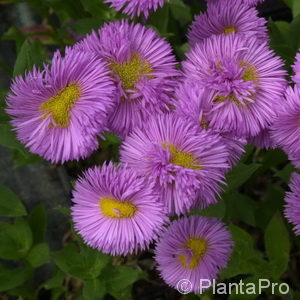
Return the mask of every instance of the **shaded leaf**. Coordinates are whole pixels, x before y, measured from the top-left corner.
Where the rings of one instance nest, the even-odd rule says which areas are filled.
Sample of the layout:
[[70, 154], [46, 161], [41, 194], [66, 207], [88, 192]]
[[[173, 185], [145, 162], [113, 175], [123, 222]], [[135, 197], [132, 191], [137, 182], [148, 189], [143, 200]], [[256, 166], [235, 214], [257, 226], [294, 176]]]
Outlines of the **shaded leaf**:
[[30, 269], [26, 268], [9, 269], [1, 265], [0, 266], [0, 292], [6, 291], [21, 285], [28, 279], [30, 273]]
[[240, 163], [240, 164], [235, 167], [227, 176], [227, 181], [228, 187], [227, 185], [226, 190], [232, 190], [236, 189], [242, 185], [244, 183], [259, 169], [261, 165], [253, 163], [248, 165]]
[[14, 217], [23, 216], [27, 214], [26, 210], [24, 206], [20, 200], [11, 190], [4, 186], [0, 185], [0, 216]]
[[289, 234], [281, 216], [279, 213], [276, 213], [271, 220], [267, 228], [266, 229], [264, 238], [265, 242], [266, 251], [269, 259], [272, 264], [273, 270], [272, 274], [275, 279], [280, 277], [288, 268], [289, 257], [290, 247], [291, 247], [289, 238]]
[[31, 70], [34, 65], [38, 66], [44, 61], [45, 57], [45, 49], [40, 42], [36, 41], [31, 43], [27, 40], [25, 40], [21, 48], [16, 60], [13, 73], [13, 76], [16, 76], [22, 74], [27, 70]]
[[49, 263], [50, 259], [50, 253], [48, 245], [45, 243], [39, 243], [41, 244], [36, 244], [30, 251], [27, 256], [26, 259], [30, 264], [33, 268], [36, 268], [47, 263]]
[[126, 266], [110, 266], [106, 268], [105, 268], [102, 273], [100, 279], [105, 280], [106, 280], [107, 287], [107, 291], [113, 295], [117, 295], [119, 292], [123, 292], [127, 287], [131, 288], [132, 284], [145, 276], [144, 272], [138, 269], [133, 268]]
[[40, 243], [44, 241], [45, 234], [47, 225], [47, 213], [45, 209], [44, 205], [40, 204], [36, 206], [35, 206], [31, 212], [29, 216], [28, 221], [32, 231], [33, 237], [33, 242], [36, 243]]
[[1, 239], [0, 248], [0, 258], [7, 259], [13, 259], [11, 260], [19, 259], [26, 256], [31, 247], [32, 243], [32, 233], [30, 228], [27, 222], [21, 218], [16, 219], [15, 224], [11, 224], [0, 222], [0, 241]]
[[57, 288], [62, 286], [65, 275], [61, 270], [57, 269], [57, 270], [53, 277], [46, 281], [43, 285], [44, 288], [50, 290], [48, 289], [52, 289]]
[[64, 272], [66, 273], [82, 279], [90, 279], [95, 278], [99, 276], [103, 268], [107, 265], [110, 260], [109, 256], [102, 253], [93, 249], [86, 247], [80, 251], [74, 244], [69, 244], [68, 246], [61, 250], [53, 254], [53, 257], [57, 266]]
[[234, 192], [223, 194], [222, 198], [223, 198], [226, 204], [226, 219], [228, 220], [232, 220], [237, 219], [242, 221], [249, 225], [254, 226], [256, 225], [255, 213], [257, 206], [257, 202], [252, 199], [246, 195], [241, 194], [237, 192], [233, 191]]
[[85, 281], [84, 284], [82, 293], [83, 299], [88, 300], [92, 299], [95, 300], [100, 300], [104, 298], [106, 291], [105, 281], [100, 279], [90, 279], [92, 280]]

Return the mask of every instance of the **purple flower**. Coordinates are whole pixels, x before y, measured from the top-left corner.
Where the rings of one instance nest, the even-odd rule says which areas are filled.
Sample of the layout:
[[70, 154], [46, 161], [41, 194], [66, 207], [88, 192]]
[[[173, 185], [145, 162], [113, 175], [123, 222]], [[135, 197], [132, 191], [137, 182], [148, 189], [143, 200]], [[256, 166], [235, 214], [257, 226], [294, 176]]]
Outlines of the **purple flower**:
[[158, 269], [163, 280], [169, 285], [176, 288], [181, 279], [185, 279], [189, 281], [193, 292], [198, 294], [200, 290], [200, 280], [205, 279], [209, 280], [216, 279], [220, 270], [226, 267], [232, 251], [233, 244], [231, 235], [225, 225], [214, 218], [210, 218], [197, 216], [191, 216], [179, 219], [173, 222], [161, 236], [155, 250], [155, 259], [158, 265]]
[[197, 81], [200, 86], [213, 93], [213, 97], [210, 97], [209, 110], [207, 118], [211, 127], [215, 130], [244, 138], [248, 138], [257, 135], [271, 124], [276, 113], [275, 108], [275, 104], [281, 101], [286, 84], [284, 77], [286, 73], [282, 68], [283, 64], [282, 60], [274, 55], [273, 51], [269, 50], [266, 43], [258, 43], [255, 38], [244, 39], [240, 36], [232, 34], [226, 35], [214, 35], [195, 46], [191, 52], [187, 54], [188, 59], [182, 63], [186, 76]]
[[[266, 0], [234, 0], [234, 3], [237, 4], [237, 2], [240, 2], [244, 4], [245, 5], [250, 6], [254, 6], [265, 1]], [[223, 1], [229, 3], [227, 4], [232, 3], [232, 0], [206, 0], [208, 5], [210, 5], [212, 3], [217, 3]]]
[[186, 78], [180, 83], [178, 87], [175, 91], [175, 96], [177, 100], [175, 103], [176, 106], [175, 113], [182, 117], [186, 118], [196, 126], [203, 130], [207, 130], [212, 131], [220, 136], [226, 146], [229, 153], [228, 162], [231, 167], [234, 166], [238, 159], [240, 158], [244, 151], [244, 147], [246, 144], [246, 140], [234, 137], [230, 134], [220, 132], [211, 128], [208, 117], [209, 113], [212, 108], [211, 103], [214, 97], [214, 93], [201, 87], [197, 82], [197, 81]]
[[289, 185], [291, 191], [286, 193], [285, 200], [286, 204], [284, 213], [289, 222], [293, 224], [295, 226], [294, 228], [296, 235], [300, 235], [300, 175], [296, 173], [293, 173], [291, 178], [291, 182]]
[[285, 100], [282, 104], [278, 115], [275, 119], [272, 128], [272, 137], [278, 146], [282, 148], [288, 155], [290, 160], [294, 163], [296, 167], [300, 168], [300, 138], [299, 140], [300, 132], [300, 89], [295, 86], [294, 88], [288, 87], [285, 94]]
[[294, 65], [293, 66], [293, 70], [295, 74], [292, 78], [293, 80], [300, 89], [300, 53], [297, 53], [296, 57], [296, 61]]
[[166, 219], [163, 207], [158, 201], [158, 195], [153, 188], [153, 184], [144, 178], [139, 176], [132, 170], [128, 169], [124, 166], [115, 166], [111, 163], [100, 167], [95, 167], [85, 172], [84, 176], [77, 181], [73, 195], [72, 217], [75, 224], [75, 228], [83, 238], [88, 245], [101, 251], [113, 255], [124, 255], [129, 254], [140, 249], [144, 250], [157, 235], [161, 229]]
[[121, 11], [129, 15], [133, 18], [136, 16], [140, 16], [142, 15], [146, 18], [148, 18], [150, 12], [152, 11], [156, 11], [158, 8], [163, 6], [165, 1], [163, 0], [104, 0], [105, 3], [108, 3], [112, 5], [110, 6], [114, 8], [118, 11]]
[[196, 205], [203, 208], [212, 203], [216, 203], [216, 196], [220, 190], [219, 183], [223, 183], [224, 174], [228, 167], [227, 161], [228, 157], [227, 149], [222, 141], [218, 136], [208, 132], [202, 131], [195, 127], [194, 124], [173, 114], [159, 115], [150, 119], [143, 127], [134, 129], [126, 138], [121, 148], [121, 161], [125, 163], [141, 175], [146, 175], [156, 182], [156, 187], [161, 195], [161, 200], [166, 207], [169, 215], [185, 213], [193, 206]]
[[271, 132], [272, 124], [271, 126], [263, 130], [256, 136], [249, 138], [248, 141], [249, 144], [262, 149], [273, 149], [277, 147], [275, 142], [271, 136]]
[[19, 140], [32, 152], [40, 155], [54, 163], [83, 158], [91, 154], [98, 146], [97, 136], [106, 130], [108, 115], [116, 104], [115, 93], [115, 88], [108, 69], [105, 63], [92, 54], [73, 50], [67, 49], [64, 59], [59, 52], [55, 53], [50, 66], [45, 66], [45, 70], [41, 71], [35, 68], [24, 76], [17, 77], [11, 85], [11, 91], [7, 98], [8, 112], [12, 117], [12, 124], [15, 128]]
[[266, 23], [266, 20], [258, 17], [258, 11], [253, 7], [249, 7], [240, 2], [223, 0], [210, 4], [207, 11], [197, 16], [191, 26], [188, 36], [189, 41], [192, 46], [199, 42], [203, 42], [203, 40], [213, 35], [234, 33], [243, 36], [244, 38], [255, 37], [261, 41], [265, 41], [268, 39]]
[[179, 73], [175, 68], [176, 62], [169, 44], [158, 36], [152, 29], [148, 29], [140, 24], [130, 24], [125, 20], [105, 24], [98, 32], [94, 32], [76, 47], [95, 53], [109, 63], [110, 68], [114, 73], [118, 90], [119, 100], [118, 106], [110, 118], [110, 128], [114, 133], [124, 136], [128, 134], [131, 129], [142, 124], [151, 115], [169, 111], [172, 103], [173, 90], [176, 83], [174, 79]]

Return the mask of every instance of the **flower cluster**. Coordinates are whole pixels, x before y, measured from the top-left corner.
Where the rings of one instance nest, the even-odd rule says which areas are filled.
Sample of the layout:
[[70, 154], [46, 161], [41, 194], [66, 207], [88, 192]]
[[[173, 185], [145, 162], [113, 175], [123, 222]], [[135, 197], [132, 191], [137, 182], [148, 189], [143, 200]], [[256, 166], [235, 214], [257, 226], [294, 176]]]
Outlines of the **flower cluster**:
[[[190, 49], [179, 69], [170, 44], [149, 27], [124, 20], [108, 23], [61, 53], [55, 53], [50, 64], [45, 64], [42, 70], [36, 68], [13, 81], [7, 100], [7, 112], [12, 116], [12, 124], [19, 140], [31, 151], [54, 163], [58, 163], [85, 158], [98, 148], [98, 139], [107, 131], [119, 136], [122, 142], [120, 150], [120, 164], [110, 162], [87, 170], [74, 185], [72, 215], [75, 228], [88, 245], [111, 255], [126, 255], [149, 248], [155, 241], [155, 259], [162, 278], [174, 288], [180, 279], [187, 278], [196, 287], [201, 278], [214, 279], [227, 264], [233, 247], [232, 238], [225, 224], [216, 219], [186, 214], [193, 209], [198, 211], [218, 202], [226, 174], [239, 160], [247, 143], [266, 148], [279, 146], [284, 149], [296, 166], [300, 166], [300, 90], [299, 84], [300, 72], [299, 61], [294, 65], [296, 86], [287, 88], [286, 73], [283, 62], [269, 47], [265, 20], [259, 18], [254, 5], [261, 1], [236, 1], [216, 0], [207, 2], [207, 11], [197, 16], [188, 33]], [[163, 0], [106, 0], [117, 10], [121, 10], [133, 17], [143, 15], [146, 19], [151, 11], [165, 4]], [[291, 186], [292, 192], [287, 195], [286, 215], [299, 232], [299, 179], [295, 174]]]

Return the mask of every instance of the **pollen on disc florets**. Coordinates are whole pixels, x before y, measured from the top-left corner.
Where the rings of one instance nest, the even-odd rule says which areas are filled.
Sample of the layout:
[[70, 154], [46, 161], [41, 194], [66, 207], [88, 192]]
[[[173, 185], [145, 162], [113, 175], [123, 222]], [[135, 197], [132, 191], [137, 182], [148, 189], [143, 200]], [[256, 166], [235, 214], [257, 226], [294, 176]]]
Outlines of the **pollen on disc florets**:
[[190, 238], [183, 247], [182, 252], [183, 250], [183, 254], [179, 254], [177, 258], [178, 258], [183, 267], [190, 269], [193, 269], [200, 265], [202, 259], [207, 251], [208, 245], [207, 241], [203, 239], [199, 238]]
[[141, 78], [144, 75], [150, 74], [152, 72], [152, 68], [150, 64], [145, 60], [137, 53], [134, 53], [129, 60], [122, 63], [112, 62], [111, 61], [110, 66], [113, 72], [117, 75], [118, 75], [124, 89], [127, 90], [136, 90], [135, 86], [136, 84]]
[[51, 116], [56, 126], [63, 128], [69, 126], [70, 116], [70, 112], [76, 101], [80, 98], [80, 94], [81, 90], [78, 84], [73, 83], [60, 90], [56, 95], [50, 98], [41, 105], [40, 109], [43, 114], [43, 118], [46, 118], [47, 116]]
[[125, 201], [123, 202], [119, 201], [109, 198], [103, 198], [99, 201], [99, 205], [102, 212], [106, 217], [113, 218], [128, 218], [132, 217], [136, 213], [137, 207], [129, 201]]

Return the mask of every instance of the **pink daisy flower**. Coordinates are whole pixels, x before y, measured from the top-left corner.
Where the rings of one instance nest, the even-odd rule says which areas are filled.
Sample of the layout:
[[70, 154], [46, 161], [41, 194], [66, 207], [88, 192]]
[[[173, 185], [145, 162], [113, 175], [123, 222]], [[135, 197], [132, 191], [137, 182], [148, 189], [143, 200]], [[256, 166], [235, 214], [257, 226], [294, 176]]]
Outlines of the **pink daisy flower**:
[[299, 124], [300, 116], [300, 90], [296, 85], [294, 88], [288, 87], [285, 94], [285, 102], [281, 105], [281, 109], [278, 114], [274, 121], [272, 128], [272, 137], [278, 146], [280, 147], [288, 154], [289, 158], [295, 165], [298, 169], [300, 166], [300, 142], [299, 138], [300, 134], [300, 128]]
[[177, 101], [175, 103], [176, 108], [175, 113], [184, 118], [186, 118], [191, 122], [192, 122], [201, 130], [207, 130], [211, 131], [220, 136], [223, 142], [227, 147], [229, 153], [228, 162], [232, 168], [240, 158], [244, 151], [244, 147], [246, 144], [246, 140], [232, 136], [231, 134], [223, 133], [223, 134], [213, 128], [211, 128], [208, 115], [211, 109], [211, 102], [213, 101], [214, 93], [201, 87], [197, 82], [197, 81], [185, 78], [179, 85], [175, 92], [175, 97]]
[[285, 200], [286, 204], [285, 209], [285, 216], [288, 220], [291, 223], [295, 226], [294, 228], [296, 235], [300, 235], [300, 175], [296, 173], [293, 173], [291, 178], [291, 182], [289, 186], [291, 191], [286, 193]]
[[295, 74], [292, 78], [293, 80], [300, 89], [300, 53], [297, 53], [296, 58], [295, 64], [293, 66], [293, 70]]
[[171, 106], [173, 93], [176, 82], [173, 78], [180, 74], [175, 68], [176, 64], [175, 58], [172, 54], [171, 46], [164, 40], [160, 38], [154, 30], [148, 29], [140, 24], [130, 24], [125, 20], [105, 24], [98, 32], [94, 32], [80, 43], [77, 47], [96, 54], [100, 58], [104, 59], [109, 65], [114, 74], [116, 86], [118, 90], [118, 104], [116, 109], [110, 117], [110, 129], [115, 133], [122, 136], [126, 136], [133, 128], [142, 124], [151, 115], [169, 111]]
[[189, 42], [193, 46], [197, 43], [201, 42], [212, 35], [226, 34], [233, 33], [243, 36], [245, 38], [254, 37], [262, 41], [267, 41], [268, 39], [266, 23], [266, 20], [258, 17], [258, 11], [253, 7], [247, 7], [244, 3], [237, 1], [229, 1], [223, 0], [210, 4], [207, 11], [197, 16], [191, 26], [188, 36]]
[[271, 126], [263, 130], [256, 136], [249, 138], [248, 141], [249, 144], [254, 146], [258, 148], [265, 149], [273, 149], [277, 147], [277, 146], [271, 135], [271, 131], [272, 125]]
[[131, 18], [134, 18], [135, 16], [139, 16], [143, 15], [146, 18], [148, 18], [150, 12], [155, 11], [164, 5], [165, 0], [104, 0], [104, 2], [110, 4], [110, 6], [114, 8], [115, 10], [124, 12], [126, 14], [130, 15]]
[[126, 138], [121, 148], [121, 161], [127, 164], [141, 175], [149, 176], [152, 180], [156, 182], [156, 187], [161, 195], [161, 200], [166, 207], [169, 215], [179, 214], [187, 212], [191, 207], [196, 205], [202, 208], [216, 202], [216, 196], [220, 191], [219, 183], [224, 183], [224, 174], [228, 167], [227, 161], [228, 157], [227, 149], [221, 139], [216, 135], [203, 131], [198, 130], [193, 123], [187, 121], [173, 114], [167, 114], [151, 118], [143, 127], [134, 129]]
[[182, 63], [186, 77], [193, 79], [202, 87], [210, 92], [214, 93], [214, 97], [210, 97], [209, 110], [207, 116], [210, 126], [215, 130], [225, 133], [227, 132], [235, 136], [246, 138], [257, 135], [271, 124], [276, 113], [276, 108], [282, 99], [286, 83], [282, 60], [274, 55], [274, 52], [269, 49], [266, 43], [262, 43], [258, 44], [255, 38], [244, 39], [240, 36], [232, 34], [226, 35], [215, 35], [207, 39], [202, 43], [195, 46], [191, 52], [187, 54], [188, 59]]
[[18, 139], [33, 153], [37, 154], [54, 163], [64, 162], [70, 160], [76, 160], [86, 157], [98, 148], [98, 135], [107, 129], [107, 122], [108, 116], [116, 105], [115, 88], [110, 72], [105, 63], [94, 55], [74, 50], [67, 49], [64, 58], [59, 52], [55, 53], [50, 66], [46, 66], [44, 71], [34, 69], [23, 77], [19, 76], [13, 81], [10, 92], [7, 98], [8, 112], [12, 117], [12, 124], [16, 131]]
[[[234, 0], [235, 3], [239, 2], [239, 1], [245, 5], [249, 7], [250, 6], [254, 6], [260, 3], [262, 3], [266, 0]], [[229, 3], [227, 4], [234, 2], [231, 0], [206, 0], [206, 1], [209, 6], [212, 3], [217, 3], [223, 1]]]
[[220, 270], [226, 267], [232, 251], [233, 244], [231, 235], [225, 225], [214, 218], [210, 218], [197, 216], [191, 216], [179, 219], [173, 222], [161, 235], [155, 250], [155, 259], [158, 265], [158, 269], [163, 280], [170, 286], [178, 289], [181, 280], [184, 279], [190, 283], [190, 291], [198, 294], [200, 291], [200, 279], [212, 280], [216, 279]]
[[137, 175], [134, 171], [123, 166], [116, 166], [111, 163], [100, 167], [95, 167], [86, 171], [83, 177], [77, 181], [73, 195], [72, 217], [75, 224], [75, 228], [83, 238], [88, 245], [101, 251], [113, 255], [126, 255], [137, 251], [146, 249], [160, 231], [166, 219], [163, 207], [159, 201], [158, 193], [153, 188], [153, 184], [146, 179]]

